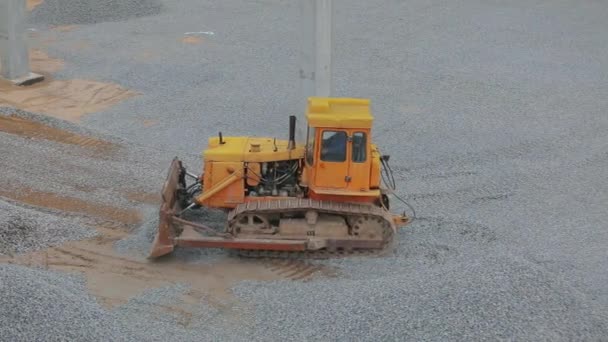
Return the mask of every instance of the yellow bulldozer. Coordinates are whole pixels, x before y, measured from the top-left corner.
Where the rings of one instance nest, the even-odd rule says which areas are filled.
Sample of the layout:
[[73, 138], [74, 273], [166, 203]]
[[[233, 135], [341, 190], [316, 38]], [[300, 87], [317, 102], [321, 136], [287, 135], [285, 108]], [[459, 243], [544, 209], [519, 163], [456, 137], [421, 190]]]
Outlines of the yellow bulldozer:
[[[204, 166], [200, 177], [188, 171], [176, 157], [172, 162], [163, 188], [159, 225], [150, 254], [152, 259], [171, 253], [176, 246], [237, 249], [241, 255], [253, 257], [288, 257], [292, 255], [326, 256], [386, 251], [393, 241], [397, 227], [407, 224], [411, 220], [406, 214], [394, 215], [389, 212], [389, 196], [395, 187], [387, 156], [383, 156], [370, 139], [373, 118], [370, 112], [370, 102], [366, 99], [310, 97], [307, 108], [307, 137], [305, 146], [296, 145], [295, 138], [296, 117], [289, 117], [289, 140], [257, 137], [225, 137], [220, 134], [209, 139], [207, 148], [203, 153]], [[207, 208], [221, 209], [227, 212], [227, 222], [222, 230], [213, 229], [204, 223], [186, 219], [187, 212]]]

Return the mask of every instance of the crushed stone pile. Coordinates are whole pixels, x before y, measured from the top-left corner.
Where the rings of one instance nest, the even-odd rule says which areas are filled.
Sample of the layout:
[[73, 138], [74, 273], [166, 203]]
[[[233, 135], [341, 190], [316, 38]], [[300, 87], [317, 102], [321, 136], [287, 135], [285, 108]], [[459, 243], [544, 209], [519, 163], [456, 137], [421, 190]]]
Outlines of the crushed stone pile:
[[78, 219], [70, 218], [66, 218], [34, 209], [15, 205], [0, 199], [0, 255], [7, 255], [37, 250], [53, 246], [56, 246], [68, 241], [79, 240], [89, 238], [97, 235], [95, 230], [84, 225]]
[[81, 278], [62, 273], [58, 273], [15, 265], [0, 264], [0, 323], [3, 341], [26, 341], [30, 340], [45, 341], [123, 341], [136, 340], [137, 336], [128, 330], [126, 324], [115, 318], [103, 309], [87, 291]]

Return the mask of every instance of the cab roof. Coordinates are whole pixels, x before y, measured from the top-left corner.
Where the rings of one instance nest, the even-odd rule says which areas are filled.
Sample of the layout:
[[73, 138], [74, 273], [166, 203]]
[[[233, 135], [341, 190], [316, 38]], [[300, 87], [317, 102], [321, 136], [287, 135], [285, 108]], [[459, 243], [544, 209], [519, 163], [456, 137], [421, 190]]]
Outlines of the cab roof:
[[342, 98], [309, 97], [306, 115], [308, 123], [311, 127], [342, 128], [371, 128], [373, 117], [370, 112], [370, 99]]

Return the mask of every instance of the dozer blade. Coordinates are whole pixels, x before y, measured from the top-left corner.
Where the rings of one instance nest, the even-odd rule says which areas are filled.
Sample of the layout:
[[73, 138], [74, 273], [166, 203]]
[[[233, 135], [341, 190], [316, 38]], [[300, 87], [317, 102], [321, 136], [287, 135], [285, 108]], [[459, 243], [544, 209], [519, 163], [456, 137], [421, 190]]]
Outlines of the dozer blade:
[[180, 160], [174, 158], [172, 162], [165, 182], [163, 186], [161, 194], [162, 200], [159, 212], [159, 226], [150, 253], [149, 258], [156, 258], [171, 253], [175, 245], [175, 238], [177, 234], [172, 220], [174, 213], [179, 213], [182, 209], [178, 200], [178, 191], [184, 188], [185, 184], [185, 171]]
[[186, 172], [180, 161], [176, 157], [172, 163], [162, 190], [162, 201], [159, 213], [159, 225], [149, 256], [152, 259], [171, 253], [176, 246], [191, 247], [260, 250], [291, 251], [305, 251], [308, 243], [304, 240], [254, 239], [240, 239], [217, 231], [200, 223], [186, 220], [178, 216], [184, 208], [180, 202], [180, 192], [186, 188], [185, 177]]

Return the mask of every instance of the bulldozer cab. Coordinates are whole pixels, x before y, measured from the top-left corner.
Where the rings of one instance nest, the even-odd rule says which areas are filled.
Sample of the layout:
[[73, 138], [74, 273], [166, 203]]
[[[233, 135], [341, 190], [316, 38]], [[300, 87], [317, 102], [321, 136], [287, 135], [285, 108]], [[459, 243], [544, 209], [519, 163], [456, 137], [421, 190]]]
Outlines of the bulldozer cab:
[[309, 98], [307, 111], [308, 129], [306, 151], [306, 169], [309, 188], [316, 195], [333, 195], [363, 197], [377, 197], [378, 191], [374, 186], [372, 179], [372, 146], [369, 138], [373, 118], [370, 113], [369, 106], [369, 100], [363, 99], [339, 98], [314, 98]]

